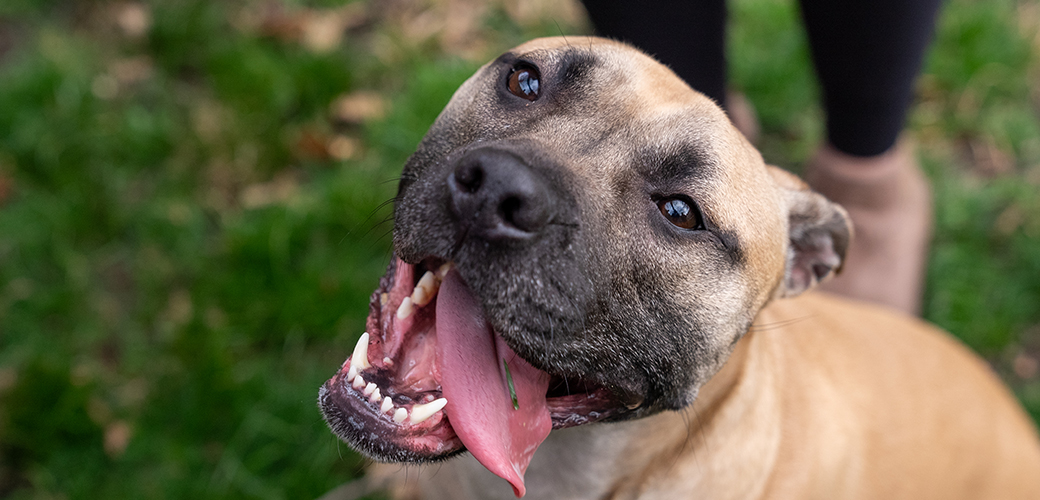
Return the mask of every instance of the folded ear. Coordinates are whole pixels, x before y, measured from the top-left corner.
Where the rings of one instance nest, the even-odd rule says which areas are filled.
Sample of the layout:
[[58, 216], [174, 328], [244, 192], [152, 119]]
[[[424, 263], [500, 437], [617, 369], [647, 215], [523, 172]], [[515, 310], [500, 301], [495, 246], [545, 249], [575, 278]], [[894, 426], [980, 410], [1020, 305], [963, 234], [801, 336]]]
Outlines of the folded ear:
[[852, 233], [851, 221], [843, 208], [810, 189], [805, 183], [792, 174], [775, 167], [770, 167], [771, 174], [781, 188], [788, 210], [789, 242], [784, 281], [780, 297], [792, 297], [798, 295], [841, 270]]

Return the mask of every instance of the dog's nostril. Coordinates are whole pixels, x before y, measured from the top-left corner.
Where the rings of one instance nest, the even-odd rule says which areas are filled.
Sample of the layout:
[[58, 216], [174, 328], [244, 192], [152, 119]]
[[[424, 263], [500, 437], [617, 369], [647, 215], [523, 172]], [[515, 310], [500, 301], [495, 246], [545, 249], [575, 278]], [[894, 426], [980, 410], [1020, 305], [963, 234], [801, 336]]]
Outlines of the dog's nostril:
[[523, 230], [530, 230], [528, 221], [521, 220], [524, 218], [517, 216], [522, 214], [522, 209], [523, 201], [516, 197], [509, 197], [502, 201], [499, 207], [499, 213], [503, 220], [508, 224]]
[[485, 173], [479, 162], [465, 162], [457, 168], [454, 174], [454, 182], [464, 191], [470, 193], [475, 193], [480, 189], [484, 179]]

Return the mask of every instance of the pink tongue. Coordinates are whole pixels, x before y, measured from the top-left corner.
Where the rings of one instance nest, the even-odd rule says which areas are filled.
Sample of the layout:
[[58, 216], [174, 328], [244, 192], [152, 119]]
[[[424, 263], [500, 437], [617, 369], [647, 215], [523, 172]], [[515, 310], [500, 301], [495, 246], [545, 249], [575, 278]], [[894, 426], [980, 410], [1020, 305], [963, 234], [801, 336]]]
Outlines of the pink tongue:
[[[551, 430], [551, 420], [546, 401], [549, 375], [533, 367], [514, 353], [490, 327], [484, 317], [481, 308], [456, 271], [452, 270], [446, 276], [438, 294], [436, 306], [436, 323], [438, 354], [443, 395], [448, 401], [445, 411], [453, 428], [463, 443], [479, 462], [492, 472], [510, 482], [517, 497], [525, 495], [523, 476], [535, 451]], [[502, 360], [507, 362], [520, 409], [514, 408]]]

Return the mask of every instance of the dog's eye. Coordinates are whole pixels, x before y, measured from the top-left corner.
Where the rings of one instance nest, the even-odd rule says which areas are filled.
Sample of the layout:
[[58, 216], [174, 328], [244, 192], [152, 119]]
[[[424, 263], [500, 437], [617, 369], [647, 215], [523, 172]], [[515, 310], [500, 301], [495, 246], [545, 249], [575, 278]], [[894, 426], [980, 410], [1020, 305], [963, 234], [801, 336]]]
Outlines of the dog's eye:
[[678, 197], [661, 198], [657, 203], [660, 210], [667, 220], [676, 226], [686, 229], [696, 230], [697, 229], [704, 229], [703, 223], [700, 212], [692, 201]]
[[511, 93], [519, 97], [532, 101], [536, 100], [539, 96], [540, 84], [540, 75], [537, 69], [532, 66], [526, 65], [516, 66], [509, 76], [508, 81], [508, 88]]

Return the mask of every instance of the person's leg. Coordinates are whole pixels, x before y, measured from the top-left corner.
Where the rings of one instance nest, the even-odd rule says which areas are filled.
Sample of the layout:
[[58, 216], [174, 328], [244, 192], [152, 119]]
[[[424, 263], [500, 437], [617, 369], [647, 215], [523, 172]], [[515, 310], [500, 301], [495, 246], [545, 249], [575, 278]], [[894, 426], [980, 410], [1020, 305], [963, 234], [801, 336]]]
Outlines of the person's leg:
[[756, 141], [760, 129], [754, 110], [743, 95], [726, 91], [725, 31], [727, 18], [726, 0], [648, 0], [641, 2], [610, 0], [582, 0], [598, 35], [628, 42], [653, 56], [673, 70], [693, 88], [705, 94], [725, 109], [738, 129], [752, 142]]
[[719, 104], [725, 106], [726, 71], [725, 44], [726, 9], [725, 0], [703, 0], [693, 1], [671, 0], [646, 0], [639, 2], [628, 0], [582, 0], [598, 35], [630, 43], [664, 63], [696, 90], [705, 94]]
[[883, 0], [869, 1], [801, 0], [801, 6], [816, 70], [821, 84], [827, 119], [827, 143], [820, 147], [805, 169], [807, 181], [816, 189], [850, 211], [856, 232], [843, 273], [823, 287], [831, 291], [888, 305], [912, 313], [918, 312], [931, 224], [931, 201], [929, 189], [909, 146], [897, 144], [912, 97], [913, 84], [932, 33], [939, 0]]
[[801, 0], [802, 15], [808, 35], [815, 67], [823, 92], [824, 105], [827, 113], [827, 139], [836, 149], [854, 156], [865, 157], [880, 155], [893, 147], [903, 127], [906, 114], [911, 102], [914, 80], [920, 69], [923, 55], [932, 36], [939, 0]]

